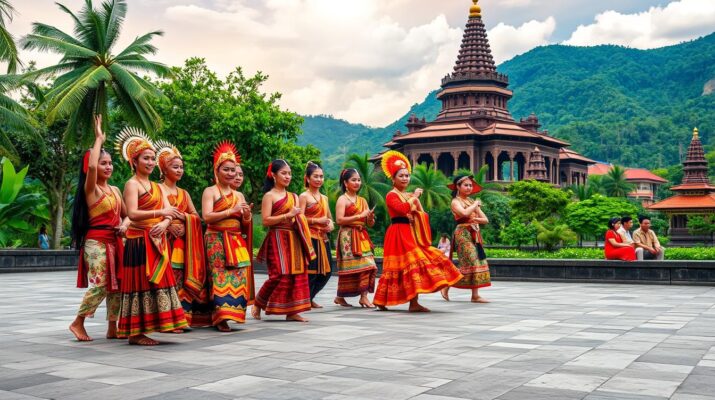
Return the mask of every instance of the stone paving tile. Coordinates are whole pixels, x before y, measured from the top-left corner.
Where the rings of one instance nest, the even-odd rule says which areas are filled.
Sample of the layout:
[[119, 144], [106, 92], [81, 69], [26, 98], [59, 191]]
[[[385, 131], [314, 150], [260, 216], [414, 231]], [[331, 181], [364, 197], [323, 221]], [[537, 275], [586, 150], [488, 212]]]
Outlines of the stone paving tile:
[[[435, 312], [422, 315], [407, 314], [405, 305], [389, 313], [331, 305], [337, 280], [333, 278], [316, 300], [326, 308], [308, 313], [310, 324], [288, 323], [272, 315], [264, 321], [249, 320], [225, 335], [211, 328], [194, 329], [183, 335], [152, 334], [165, 344], [150, 349], [104, 339], [104, 308], [100, 308], [95, 319], [86, 321], [89, 333], [97, 340], [91, 343], [77, 343], [67, 331], [83, 292], [74, 288], [74, 272], [3, 274], [3, 290], [0, 294], [0, 399], [124, 400], [141, 399], [402, 399], [431, 400], [479, 399], [527, 399], [650, 400], [671, 398], [675, 400], [715, 400], [715, 287], [697, 287], [497, 282], [484, 293], [494, 302], [484, 305], [470, 304], [467, 291], [453, 290], [448, 304], [437, 293], [420, 297]], [[35, 300], [18, 309], [12, 302], [25, 297], [30, 287]], [[257, 275], [259, 286], [266, 276]]]

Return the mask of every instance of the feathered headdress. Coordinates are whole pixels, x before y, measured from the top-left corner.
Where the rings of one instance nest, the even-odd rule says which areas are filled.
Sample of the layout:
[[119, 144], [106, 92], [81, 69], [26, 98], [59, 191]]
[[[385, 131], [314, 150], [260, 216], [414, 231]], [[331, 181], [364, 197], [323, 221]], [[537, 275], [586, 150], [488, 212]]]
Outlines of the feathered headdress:
[[167, 141], [163, 140], [157, 140], [155, 144], [157, 151], [157, 156], [159, 168], [163, 176], [168, 167], [170, 162], [176, 158], [183, 159], [181, 154], [176, 147]]
[[224, 141], [217, 144], [214, 151], [213, 156], [213, 167], [215, 179], [218, 184], [218, 176], [217, 171], [221, 164], [227, 161], [232, 161], [237, 164], [241, 164], [241, 159], [234, 144], [229, 141]]
[[473, 186], [471, 191], [468, 195], [470, 196], [478, 193], [483, 189], [474, 179], [472, 175], [466, 175], [458, 178], [455, 183], [448, 184], [447, 186], [450, 190], [457, 191], [460, 184], [461, 184], [466, 180], [470, 180]]
[[152, 142], [142, 130], [131, 127], [125, 127], [118, 135], [116, 139], [115, 146], [118, 153], [129, 163], [133, 171], [135, 166], [130, 162], [134, 159], [142, 152], [149, 149], [156, 151], [156, 150]]
[[383, 171], [387, 177], [389, 179], [393, 178], [397, 172], [401, 169], [407, 169], [411, 174], [411, 166], [409, 161], [407, 157], [403, 154], [397, 151], [390, 150], [383, 154], [381, 162], [381, 166]]

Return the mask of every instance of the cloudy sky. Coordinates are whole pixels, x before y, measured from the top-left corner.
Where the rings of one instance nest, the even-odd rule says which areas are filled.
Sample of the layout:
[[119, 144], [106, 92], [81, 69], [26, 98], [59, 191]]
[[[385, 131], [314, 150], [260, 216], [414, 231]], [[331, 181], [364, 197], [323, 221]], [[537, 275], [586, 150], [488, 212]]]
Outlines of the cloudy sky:
[[[456, 57], [471, 1], [467, 0], [128, 0], [128, 16], [117, 51], [135, 37], [152, 30], [163, 30], [165, 35], [155, 41], [159, 51], [155, 58], [170, 65], [180, 65], [188, 57], [203, 56], [211, 68], [224, 75], [240, 65], [248, 73], [261, 71], [271, 76], [265, 90], [283, 92], [282, 106], [302, 114], [329, 114], [340, 118], [373, 126], [387, 125], [405, 113], [413, 103], [422, 101], [426, 94], [437, 87], [442, 76], [451, 71]], [[537, 46], [556, 43], [584, 46], [610, 43], [644, 49], [674, 44], [708, 34], [715, 30], [715, 0], [480, 0], [495, 60], [500, 63]], [[8, 28], [18, 38], [30, 32], [32, 22], [41, 21], [71, 32], [71, 22], [68, 16], [59, 11], [53, 0], [11, 0], [18, 13]], [[58, 60], [53, 54], [22, 53], [23, 61], [34, 60], [42, 66]], [[79, 10], [84, 0], [58, 0], [73, 10]]]

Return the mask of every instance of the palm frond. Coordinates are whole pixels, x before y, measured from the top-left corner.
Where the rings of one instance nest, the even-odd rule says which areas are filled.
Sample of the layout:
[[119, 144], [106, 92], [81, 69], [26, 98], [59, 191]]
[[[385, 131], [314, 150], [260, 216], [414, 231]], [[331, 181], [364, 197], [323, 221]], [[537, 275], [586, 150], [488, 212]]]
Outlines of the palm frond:
[[65, 90], [49, 99], [47, 117], [50, 124], [59, 118], [69, 116], [72, 112], [76, 110], [90, 90], [95, 89], [99, 86], [101, 82], [111, 80], [112, 76], [106, 68], [101, 65], [87, 71], [79, 78], [66, 88]]
[[114, 0], [110, 3], [106, 2], [102, 4], [102, 11], [99, 12], [104, 21], [104, 25], [106, 26], [105, 47], [108, 51], [112, 49], [119, 35], [127, 12], [127, 3], [123, 0]]
[[63, 31], [53, 26], [42, 23], [36, 22], [32, 24], [33, 28], [33, 33], [43, 36], [50, 37], [69, 43], [73, 44], [77, 46], [86, 47], [82, 43]]
[[18, 54], [17, 48], [15, 44], [14, 38], [6, 28], [0, 23], [0, 61], [8, 62], [7, 71], [9, 74], [13, 74], [17, 71], [17, 67], [21, 65]]
[[155, 36], [162, 36], [164, 31], [153, 31], [136, 38], [136, 39], [115, 57], [118, 59], [128, 55], [137, 54], [141, 55], [148, 54], [156, 54], [157, 48], [149, 43], [153, 38]]
[[109, 66], [109, 70], [112, 74], [117, 85], [122, 87], [127, 94], [134, 98], [142, 98], [146, 96], [147, 92], [139, 81], [137, 76], [128, 71], [118, 64], [115, 63]]
[[21, 41], [23, 49], [28, 50], [48, 51], [58, 53], [63, 55], [63, 60], [74, 57], [90, 58], [99, 56], [97, 52], [86, 47], [65, 42], [59, 39], [51, 37], [33, 34], [28, 35]]
[[115, 61], [120, 64], [124, 67], [131, 70], [139, 72], [139, 71], [148, 72], [156, 75], [160, 77], [168, 77], [172, 76], [172, 72], [171, 68], [166, 65], [162, 63], [145, 60], [129, 60], [125, 58], [116, 58]]

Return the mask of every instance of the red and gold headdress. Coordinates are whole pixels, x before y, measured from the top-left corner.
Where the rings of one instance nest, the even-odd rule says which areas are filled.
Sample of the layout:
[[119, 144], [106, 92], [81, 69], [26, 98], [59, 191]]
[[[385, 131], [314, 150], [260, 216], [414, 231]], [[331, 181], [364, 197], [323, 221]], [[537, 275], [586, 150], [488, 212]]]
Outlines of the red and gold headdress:
[[383, 154], [381, 162], [382, 169], [388, 179], [393, 178], [398, 171], [402, 169], [407, 169], [411, 174], [411, 166], [409, 161], [407, 157], [403, 154], [397, 151], [390, 150]]
[[217, 184], [218, 180], [217, 171], [221, 164], [227, 161], [232, 161], [237, 164], [241, 164], [241, 159], [234, 144], [229, 141], [223, 141], [218, 144], [215, 148], [213, 155], [213, 166], [214, 174]]
[[118, 135], [115, 143], [115, 147], [118, 153], [129, 163], [133, 171], [134, 167], [131, 162], [133, 160], [142, 152], [146, 150], [151, 150], [156, 151], [154, 145], [144, 132], [139, 129], [131, 127], [125, 127]]
[[472, 190], [468, 195], [470, 196], [479, 193], [482, 189], [482, 188], [474, 179], [472, 175], [465, 175], [467, 176], [463, 176], [456, 181], [456, 184], [452, 183], [446, 186], [451, 190], [456, 191], [457, 191], [460, 184], [466, 180], [470, 180], [472, 182], [473, 188], [472, 186]]
[[160, 170], [163, 175], [168, 167], [170, 162], [176, 158], [183, 159], [181, 154], [176, 147], [167, 141], [163, 140], [158, 140], [155, 144], [157, 151], [157, 155], [158, 165]]

